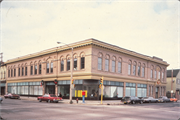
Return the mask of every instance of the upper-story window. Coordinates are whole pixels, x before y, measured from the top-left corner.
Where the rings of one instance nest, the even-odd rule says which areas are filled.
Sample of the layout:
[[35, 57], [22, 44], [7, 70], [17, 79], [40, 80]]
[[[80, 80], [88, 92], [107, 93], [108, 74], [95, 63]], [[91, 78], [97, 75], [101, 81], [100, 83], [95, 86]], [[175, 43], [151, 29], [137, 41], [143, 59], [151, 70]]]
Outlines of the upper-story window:
[[64, 71], [64, 60], [62, 58], [61, 63], [61, 71]]
[[122, 59], [120, 58], [119, 57], [118, 64], [118, 73], [121, 73], [122, 71], [122, 62], [121, 64]]
[[49, 62], [47, 62], [46, 67], [46, 73], [49, 73]]
[[22, 67], [22, 76], [24, 76], [24, 67]]
[[109, 59], [110, 59], [109, 55], [106, 55], [105, 64], [105, 71], [109, 71]]
[[98, 70], [102, 70], [102, 58], [98, 58]]
[[141, 63], [138, 63], [138, 76], [140, 76], [141, 67]]
[[37, 64], [35, 62], [34, 69], [34, 73], [36, 76], [37, 72]]
[[8, 69], [8, 77], [10, 77], [10, 69]]
[[133, 67], [133, 75], [136, 75], [136, 62], [134, 62]]
[[116, 61], [112, 60], [112, 72], [115, 72], [115, 62]]
[[98, 70], [102, 70], [102, 53], [99, 53], [98, 56]]
[[145, 77], [145, 64], [143, 64], [142, 69], [142, 77]]
[[67, 59], [67, 70], [70, 70], [70, 59]]
[[25, 66], [25, 76], [27, 76], [27, 66]]
[[156, 79], [157, 73], [155, 69], [155, 73], [154, 76], [155, 74], [154, 78]]
[[77, 58], [74, 58], [74, 70], [77, 70]]
[[53, 73], [53, 62], [51, 62], [51, 73]]
[[6, 77], [6, 72], [4, 70], [4, 80]]
[[160, 70], [158, 73], [158, 79], [160, 79]]
[[130, 61], [129, 60], [128, 69], [128, 75], [131, 75], [131, 66], [132, 62]]
[[33, 65], [31, 63], [30, 70], [30, 75], [33, 75]]
[[153, 78], [153, 69], [151, 69], [151, 78]]
[[13, 77], [13, 69], [11, 67], [11, 77]]
[[162, 72], [162, 81], [164, 81], [164, 72]]
[[20, 76], [20, 66], [18, 69], [18, 76]]
[[42, 68], [41, 63], [39, 63], [39, 74], [41, 74]]
[[85, 67], [85, 57], [81, 57], [81, 69], [84, 69]]
[[14, 77], [16, 77], [16, 68], [14, 66]]

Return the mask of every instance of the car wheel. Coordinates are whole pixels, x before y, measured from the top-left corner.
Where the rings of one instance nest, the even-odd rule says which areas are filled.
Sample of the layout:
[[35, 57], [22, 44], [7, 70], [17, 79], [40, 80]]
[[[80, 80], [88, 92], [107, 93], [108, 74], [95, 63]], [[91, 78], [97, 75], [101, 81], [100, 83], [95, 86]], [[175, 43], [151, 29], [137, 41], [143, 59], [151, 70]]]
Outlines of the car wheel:
[[177, 101], [176, 100], [176, 102], [177, 102]]
[[41, 99], [39, 99], [39, 102], [41, 102]]
[[48, 103], [51, 103], [51, 100], [48, 100]]
[[148, 102], [151, 103], [151, 101]]
[[158, 101], [155, 102], [158, 103]]
[[134, 100], [132, 103], [135, 104]]
[[165, 103], [167, 102], [165, 101], [164, 101]]
[[143, 104], [142, 100], [141, 102], [140, 100], [140, 104]]

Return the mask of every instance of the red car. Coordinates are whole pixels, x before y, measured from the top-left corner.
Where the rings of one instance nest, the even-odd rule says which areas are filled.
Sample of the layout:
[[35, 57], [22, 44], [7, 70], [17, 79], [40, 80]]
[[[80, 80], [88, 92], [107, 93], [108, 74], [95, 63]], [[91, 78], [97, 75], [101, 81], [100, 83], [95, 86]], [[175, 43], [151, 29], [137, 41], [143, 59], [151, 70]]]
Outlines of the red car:
[[18, 95], [13, 93], [9, 93], [5, 95], [4, 96], [5, 100], [6, 98], [15, 99], [19, 99], [21, 97]]
[[43, 101], [50, 102], [48, 103], [53, 102], [59, 103], [58, 102], [58, 101], [62, 101], [63, 100], [62, 97], [57, 97], [56, 95], [52, 94], [46, 94], [42, 96], [37, 98], [38, 101], [39, 99], [39, 102]]
[[170, 98], [170, 101], [177, 102], [178, 101], [177, 98]]

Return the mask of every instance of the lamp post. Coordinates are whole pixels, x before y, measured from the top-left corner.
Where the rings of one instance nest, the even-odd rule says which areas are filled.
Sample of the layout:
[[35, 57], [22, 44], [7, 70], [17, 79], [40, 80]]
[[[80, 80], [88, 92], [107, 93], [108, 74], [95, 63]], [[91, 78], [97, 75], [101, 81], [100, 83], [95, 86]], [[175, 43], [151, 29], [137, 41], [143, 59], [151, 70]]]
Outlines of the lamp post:
[[71, 56], [72, 60], [71, 58], [71, 65], [70, 66], [71, 70], [71, 74], [70, 87], [70, 94], [69, 96], [70, 104], [74, 103], [72, 101], [72, 86], [71, 82], [72, 84], [73, 74], [73, 47], [71, 47], [65, 43], [59, 42], [56, 43], [59, 44], [64, 44], [71, 48], [72, 51]]

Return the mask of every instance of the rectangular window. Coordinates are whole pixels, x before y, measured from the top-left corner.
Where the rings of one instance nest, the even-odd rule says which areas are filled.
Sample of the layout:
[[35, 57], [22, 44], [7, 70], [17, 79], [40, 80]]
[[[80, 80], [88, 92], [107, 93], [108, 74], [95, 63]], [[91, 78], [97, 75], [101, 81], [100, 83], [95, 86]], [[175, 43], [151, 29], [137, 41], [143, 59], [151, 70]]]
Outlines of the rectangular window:
[[47, 66], [45, 67], [47, 67], [46, 72], [49, 73], [49, 62], [47, 62]]
[[129, 64], [128, 67], [128, 75], [131, 75], [131, 64]]
[[138, 76], [140, 76], [140, 66], [138, 66]]
[[53, 73], [53, 62], [51, 62], [51, 73]]
[[13, 77], [13, 69], [11, 69], [11, 77]]
[[74, 70], [77, 70], [77, 58], [75, 58], [74, 61]]
[[14, 77], [16, 77], [16, 69], [14, 69]]
[[155, 70], [155, 74], [154, 78], [156, 79], [156, 75], [157, 77], [156, 72]]
[[136, 75], [136, 65], [134, 65], [133, 68], [133, 75]]
[[115, 61], [112, 61], [112, 72], [115, 72]]
[[31, 75], [33, 75], [33, 66], [31, 66]]
[[145, 70], [144, 72], [145, 68], [143, 66], [142, 69], [142, 77], [145, 77]]
[[67, 63], [67, 70], [70, 70], [70, 60], [68, 58]]
[[153, 70], [151, 70], [151, 78], [153, 78]]
[[102, 70], [102, 58], [98, 58], [98, 70]]
[[41, 74], [41, 64], [39, 64], [39, 74]]
[[20, 68], [18, 68], [18, 76], [20, 76]]
[[121, 62], [118, 62], [118, 73], [121, 73]]
[[22, 67], [22, 77], [24, 74], [24, 67]]
[[160, 79], [160, 72], [158, 72], [159, 74], [158, 75], [158, 79]]
[[36, 76], [37, 72], [37, 65], [35, 65], [34, 73]]
[[64, 61], [62, 59], [61, 64], [61, 71], [64, 71]]
[[10, 77], [10, 70], [8, 70], [8, 77]]
[[27, 76], [27, 67], [25, 67], [25, 76]]
[[105, 71], [108, 71], [109, 69], [109, 60], [107, 58], [105, 61]]
[[85, 57], [81, 57], [81, 69], [84, 69], [85, 67]]

